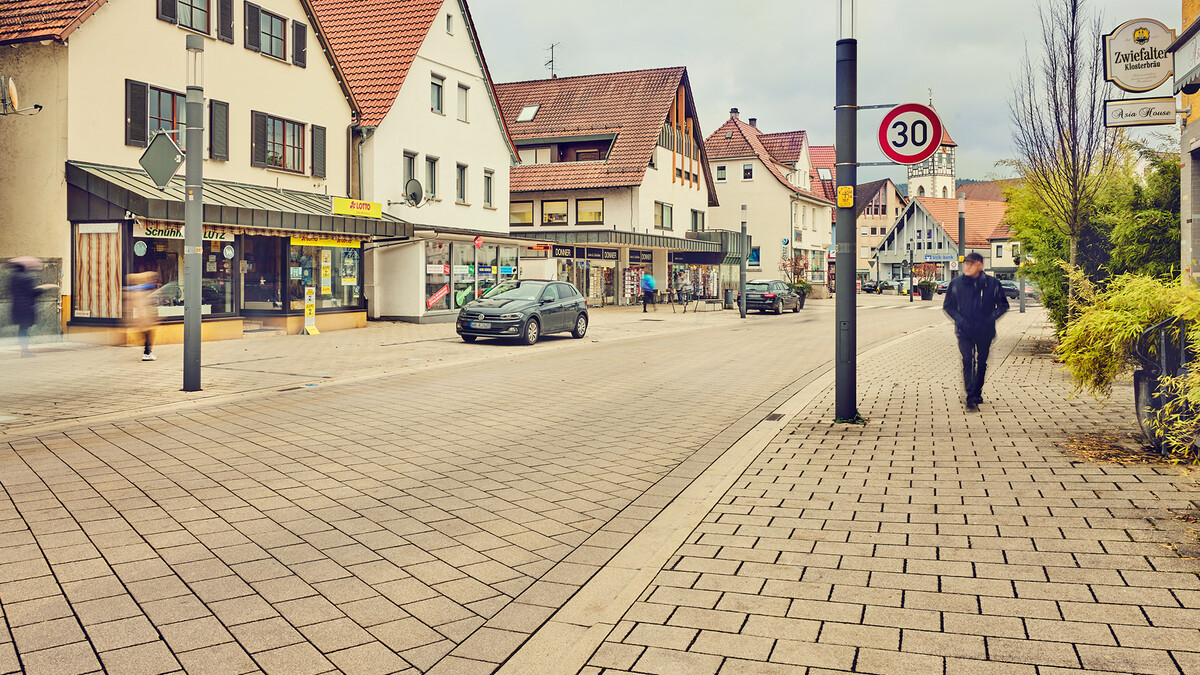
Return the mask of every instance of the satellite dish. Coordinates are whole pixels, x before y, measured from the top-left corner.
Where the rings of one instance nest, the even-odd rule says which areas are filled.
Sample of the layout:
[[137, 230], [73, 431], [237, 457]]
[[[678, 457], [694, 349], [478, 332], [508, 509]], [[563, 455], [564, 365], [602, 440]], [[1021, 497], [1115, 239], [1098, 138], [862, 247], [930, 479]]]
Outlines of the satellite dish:
[[18, 94], [14, 78], [8, 76], [5, 86], [5, 92], [10, 108], [14, 111], [20, 110]]
[[424, 196], [423, 191], [423, 187], [418, 179], [412, 178], [407, 181], [404, 189], [406, 198], [411, 205], [420, 205]]

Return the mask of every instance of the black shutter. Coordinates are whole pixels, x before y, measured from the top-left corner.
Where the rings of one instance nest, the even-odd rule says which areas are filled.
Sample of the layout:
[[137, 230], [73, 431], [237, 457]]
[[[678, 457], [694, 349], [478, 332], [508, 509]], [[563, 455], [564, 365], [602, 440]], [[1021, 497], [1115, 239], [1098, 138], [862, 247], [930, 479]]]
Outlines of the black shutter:
[[257, 52], [261, 51], [260, 41], [261, 39], [261, 16], [259, 6], [246, 2], [245, 5], [245, 48]]
[[210, 103], [210, 118], [209, 122], [210, 134], [210, 158], [214, 160], [227, 161], [229, 157], [228, 146], [228, 103], [212, 99]]
[[157, 19], [172, 23], [177, 23], [177, 0], [157, 0]]
[[307, 28], [305, 24], [293, 21], [293, 49], [292, 60], [293, 64], [302, 68], [306, 67], [306, 53], [307, 47], [306, 42], [307, 32]]
[[312, 125], [312, 173], [313, 177], [326, 178], [326, 130], [323, 126]]
[[148, 142], [148, 84], [126, 79], [125, 84], [126, 115], [125, 134], [125, 144], [131, 146], [146, 147]]
[[234, 43], [234, 7], [233, 0], [217, 0], [218, 8], [217, 35], [220, 40], [232, 44]]
[[257, 167], [265, 167], [267, 164], [267, 115], [259, 112], [252, 112], [252, 138], [251, 165]]

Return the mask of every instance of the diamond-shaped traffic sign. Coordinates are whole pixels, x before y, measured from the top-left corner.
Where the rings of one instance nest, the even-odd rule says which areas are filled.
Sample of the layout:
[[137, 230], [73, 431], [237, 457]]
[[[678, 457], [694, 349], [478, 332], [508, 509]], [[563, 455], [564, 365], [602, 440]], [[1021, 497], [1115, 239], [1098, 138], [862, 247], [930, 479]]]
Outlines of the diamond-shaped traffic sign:
[[165, 188], [184, 160], [184, 154], [169, 134], [160, 132], [153, 137], [139, 160], [140, 164], [155, 184], [161, 188]]

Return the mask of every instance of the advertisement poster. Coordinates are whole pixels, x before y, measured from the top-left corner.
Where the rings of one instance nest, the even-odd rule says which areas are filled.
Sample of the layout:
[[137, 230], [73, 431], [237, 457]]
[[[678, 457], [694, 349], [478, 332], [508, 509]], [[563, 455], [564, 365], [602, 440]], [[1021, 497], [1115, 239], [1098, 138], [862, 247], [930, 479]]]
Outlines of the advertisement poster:
[[331, 251], [327, 250], [322, 250], [321, 255], [321, 275], [320, 279], [322, 295], [328, 295], [332, 293]]
[[431, 307], [443, 298], [449, 293], [449, 284], [445, 284], [440, 288], [431, 296], [427, 300], [427, 309]]

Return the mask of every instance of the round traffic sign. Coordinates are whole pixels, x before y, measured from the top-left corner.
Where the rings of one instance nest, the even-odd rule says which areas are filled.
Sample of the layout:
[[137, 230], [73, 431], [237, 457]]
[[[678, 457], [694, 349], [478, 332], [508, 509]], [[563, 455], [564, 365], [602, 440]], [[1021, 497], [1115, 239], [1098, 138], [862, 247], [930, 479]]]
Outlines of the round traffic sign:
[[934, 110], [927, 106], [915, 103], [907, 103], [895, 107], [884, 116], [878, 131], [878, 141], [882, 152], [888, 159], [901, 164], [917, 164], [931, 157], [938, 150], [943, 133], [942, 123]]
[[474, 247], [477, 249], [481, 249], [483, 244], [483, 238], [480, 236], [476, 236], [473, 241]]

